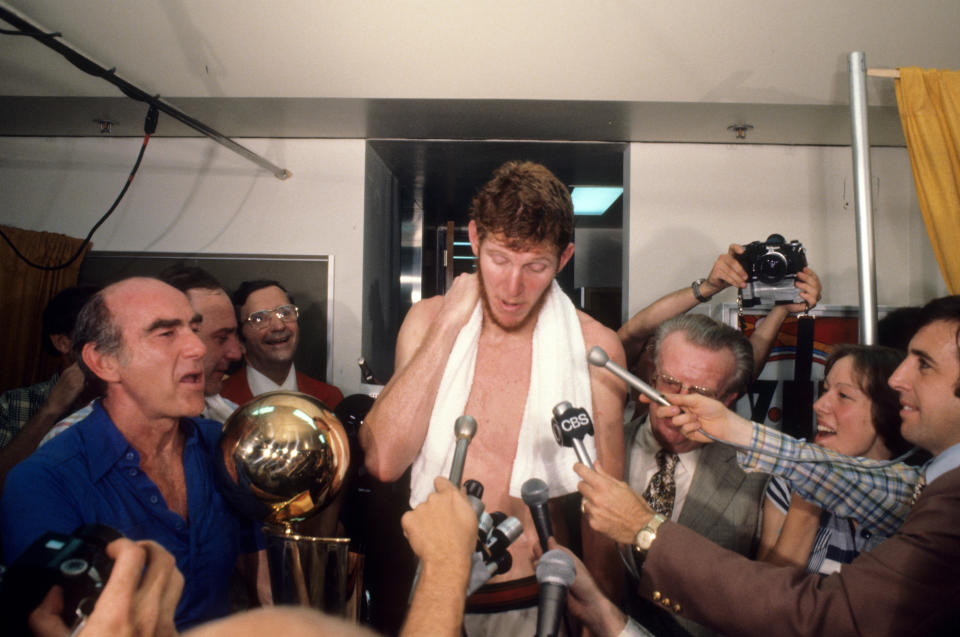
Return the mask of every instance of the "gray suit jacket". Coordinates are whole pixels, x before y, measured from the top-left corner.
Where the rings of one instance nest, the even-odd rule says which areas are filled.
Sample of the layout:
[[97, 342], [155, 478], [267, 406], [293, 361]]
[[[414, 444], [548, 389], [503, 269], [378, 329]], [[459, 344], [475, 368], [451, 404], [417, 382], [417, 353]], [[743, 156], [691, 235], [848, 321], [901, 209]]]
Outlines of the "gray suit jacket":
[[[736, 449], [715, 442], [703, 448], [691, 485], [678, 518], [678, 523], [722, 546], [752, 559], [756, 554], [760, 533], [762, 502], [769, 475], [758, 473], [745, 473], [736, 462]], [[682, 618], [674, 619], [645, 601], [631, 600], [630, 607], [635, 617], [657, 635], [713, 635], [711, 631]], [[625, 426], [627, 476], [631, 461], [630, 452], [635, 436], [639, 435], [641, 426], [648, 426], [644, 417], [633, 421]], [[640, 494], [647, 486], [632, 484], [632, 488]]]

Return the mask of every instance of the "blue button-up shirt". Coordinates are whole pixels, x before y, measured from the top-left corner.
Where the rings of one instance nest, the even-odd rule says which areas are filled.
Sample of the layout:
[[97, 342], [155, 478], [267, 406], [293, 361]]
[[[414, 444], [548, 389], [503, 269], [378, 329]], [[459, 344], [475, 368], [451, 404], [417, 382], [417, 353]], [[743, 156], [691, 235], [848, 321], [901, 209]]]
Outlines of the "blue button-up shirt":
[[175, 617], [179, 629], [230, 613], [229, 582], [239, 554], [256, 551], [258, 542], [255, 525], [234, 513], [215, 487], [214, 468], [221, 425], [210, 420], [182, 419], [181, 427], [186, 436], [183, 459], [187, 493], [188, 521], [169, 509], [158, 487], [139, 467], [139, 453], [127, 442], [98, 401], [91, 415], [45, 445], [8, 474], [0, 503], [0, 528], [5, 562], [9, 564], [46, 531], [70, 533], [83, 523], [105, 523], [132, 540], [153, 539], [173, 554], [186, 582]]

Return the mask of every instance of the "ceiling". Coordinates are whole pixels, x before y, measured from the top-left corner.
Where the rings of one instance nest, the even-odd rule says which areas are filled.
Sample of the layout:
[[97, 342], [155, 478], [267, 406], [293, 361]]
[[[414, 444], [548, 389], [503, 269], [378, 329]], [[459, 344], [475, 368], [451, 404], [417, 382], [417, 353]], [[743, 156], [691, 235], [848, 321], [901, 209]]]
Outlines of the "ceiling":
[[[869, 67], [960, 67], [960, 3], [955, 0], [807, 0], [728, 0], [724, 2], [656, 0], [491, 0], [470, 3], [444, 0], [290, 0], [268, 3], [258, 0], [123, 0], [0, 0], [0, 9], [49, 33], [148, 95], [155, 96], [227, 137], [367, 138], [405, 187], [425, 179], [430, 208], [460, 210], [501, 160], [522, 156], [545, 162], [569, 184], [584, 177], [601, 184], [622, 180], [623, 143], [640, 141], [701, 143], [849, 145], [850, 141], [848, 53], [863, 50]], [[33, 38], [0, 35], [0, 136], [101, 136], [100, 120], [111, 121], [109, 136], [142, 136], [145, 105], [130, 99], [106, 80], [88, 75]], [[867, 85], [871, 144], [904, 145], [891, 80], [869, 78]], [[163, 113], [155, 135], [176, 137], [201, 134]], [[743, 123], [753, 127], [739, 140], [730, 126]]]

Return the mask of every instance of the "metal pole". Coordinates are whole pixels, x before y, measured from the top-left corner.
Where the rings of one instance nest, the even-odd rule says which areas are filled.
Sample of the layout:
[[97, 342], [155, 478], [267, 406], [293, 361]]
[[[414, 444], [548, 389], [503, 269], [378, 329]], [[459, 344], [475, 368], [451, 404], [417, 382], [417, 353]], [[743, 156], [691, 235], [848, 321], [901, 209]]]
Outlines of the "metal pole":
[[52, 33], [4, 3], [0, 3], [0, 18], [21, 31], [64, 56], [70, 62], [85, 72], [103, 79], [116, 86], [126, 95], [132, 99], [145, 102], [217, 142], [274, 174], [279, 179], [284, 180], [291, 176], [292, 172], [278, 166], [199, 121], [191, 117], [179, 109], [156, 96], [152, 96], [140, 88], [124, 79], [115, 73], [115, 68], [107, 68], [65, 41], [59, 33]]
[[863, 52], [851, 52], [848, 58], [854, 182], [860, 309], [860, 343], [873, 345], [876, 341], [877, 323], [876, 272], [874, 254], [874, 239], [870, 155], [867, 112], [865, 56]]

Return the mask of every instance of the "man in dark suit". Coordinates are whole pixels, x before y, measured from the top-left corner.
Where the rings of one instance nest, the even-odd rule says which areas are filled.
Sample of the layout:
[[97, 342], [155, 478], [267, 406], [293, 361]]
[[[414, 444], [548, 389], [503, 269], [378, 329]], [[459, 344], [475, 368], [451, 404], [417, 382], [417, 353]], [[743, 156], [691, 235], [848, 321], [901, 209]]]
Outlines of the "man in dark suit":
[[[577, 464], [589, 526], [620, 542], [634, 545], [636, 559], [642, 566], [640, 594], [672, 611], [730, 635], [928, 635], [955, 634], [960, 616], [957, 603], [960, 598], [960, 295], [934, 300], [924, 307], [906, 359], [889, 380], [900, 395], [903, 437], [935, 457], [916, 472], [913, 505], [896, 534], [833, 575], [824, 576], [747, 560], [654, 513], [625, 483]], [[864, 481], [875, 481], [880, 492], [905, 475], [901, 466], [883, 467], [872, 461], [846, 458], [745, 421], [716, 401], [691, 394], [668, 394], [674, 406], [653, 408], [684, 434], [705, 442], [700, 431], [752, 449], [737, 458], [747, 470], [759, 468], [786, 476], [821, 504], [829, 500], [865, 525], [877, 522], [877, 500], [854, 488]], [[834, 471], [819, 487], [804, 468], [819, 460], [829, 460]], [[891, 502], [891, 516], [910, 502]]]
[[[643, 496], [657, 512], [727, 548], [749, 557], [755, 556], [760, 530], [760, 509], [767, 476], [759, 473], [747, 474], [737, 465], [735, 449], [720, 445], [708, 445], [687, 439], [672, 426], [669, 420], [652, 411], [647, 416], [627, 424], [625, 436], [629, 449], [626, 474], [632, 490]], [[686, 314], [664, 321], [653, 337], [653, 384], [662, 392], [695, 393], [719, 400], [725, 405], [731, 405], [752, 377], [754, 355], [750, 343], [742, 333], [701, 314]], [[643, 599], [630, 601], [632, 614], [657, 635], [709, 635], [713, 633], [682, 617], [677, 618], [665, 613], [661, 607]]]

